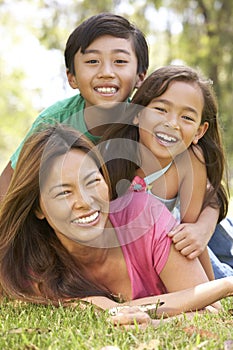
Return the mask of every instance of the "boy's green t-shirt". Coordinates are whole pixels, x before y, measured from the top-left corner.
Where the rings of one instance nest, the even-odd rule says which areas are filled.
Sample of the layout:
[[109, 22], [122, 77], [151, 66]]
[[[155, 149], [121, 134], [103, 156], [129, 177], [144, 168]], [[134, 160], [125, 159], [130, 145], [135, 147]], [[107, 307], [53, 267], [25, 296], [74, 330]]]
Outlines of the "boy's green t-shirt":
[[50, 124], [51, 125], [58, 123], [66, 124], [73, 127], [78, 130], [82, 133], [86, 135], [92, 142], [97, 143], [100, 138], [92, 135], [88, 131], [84, 119], [84, 112], [85, 102], [83, 98], [80, 94], [76, 95], [71, 97], [57, 102], [40, 113], [34, 122], [31, 128], [15, 152], [11, 157], [11, 165], [14, 170], [19, 156], [19, 154], [26, 139], [37, 129], [42, 125]]

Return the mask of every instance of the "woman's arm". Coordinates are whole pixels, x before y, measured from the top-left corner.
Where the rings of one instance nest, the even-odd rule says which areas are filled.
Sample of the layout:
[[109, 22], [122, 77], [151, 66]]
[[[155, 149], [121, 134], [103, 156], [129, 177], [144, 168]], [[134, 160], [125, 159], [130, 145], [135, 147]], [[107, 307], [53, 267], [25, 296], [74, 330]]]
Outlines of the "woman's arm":
[[198, 258], [192, 259], [188, 259], [175, 249], [174, 244], [172, 244], [170, 250], [168, 258], [166, 263], [163, 269], [160, 274], [160, 277], [167, 290], [168, 293], [174, 292], [180, 290], [186, 289], [194, 286], [208, 281], [208, 278]]
[[107, 310], [115, 307], [120, 308], [123, 306], [146, 306], [150, 309], [149, 305], [154, 304], [154, 309], [156, 309], [156, 305], [159, 301], [164, 303], [156, 311], [157, 315], [161, 315], [170, 316], [177, 315], [183, 312], [187, 312], [200, 310], [211, 304], [217, 309], [220, 309], [221, 304], [216, 301], [233, 294], [233, 277], [229, 277], [213, 281], [209, 281], [198, 259], [189, 260], [180, 254], [172, 244], [168, 259], [160, 275], [160, 277], [169, 293], [156, 296], [142, 298], [125, 302], [126, 303], [121, 304], [103, 297], [93, 297], [85, 298], [84, 300], [92, 303], [102, 309]]
[[169, 316], [176, 315], [185, 312], [201, 310], [207, 306], [215, 303], [225, 297], [233, 295], [233, 277], [227, 277], [220, 279], [206, 282], [190, 288], [158, 296], [150, 297], [134, 300], [126, 304], [133, 306], [151, 304], [159, 301], [165, 303], [159, 307], [157, 311], [158, 315], [166, 314]]
[[161, 302], [165, 303], [157, 308], [157, 316], [171, 316], [180, 314], [186, 312], [201, 310], [207, 306], [215, 303], [223, 298], [233, 295], [233, 276], [224, 278], [199, 284], [197, 286], [182, 290], [157, 296], [152, 296], [133, 300], [120, 304], [105, 297], [89, 297], [82, 300], [86, 301], [104, 310], [108, 310], [115, 307], [120, 308], [123, 306], [148, 306], [148, 310], [150, 305]]

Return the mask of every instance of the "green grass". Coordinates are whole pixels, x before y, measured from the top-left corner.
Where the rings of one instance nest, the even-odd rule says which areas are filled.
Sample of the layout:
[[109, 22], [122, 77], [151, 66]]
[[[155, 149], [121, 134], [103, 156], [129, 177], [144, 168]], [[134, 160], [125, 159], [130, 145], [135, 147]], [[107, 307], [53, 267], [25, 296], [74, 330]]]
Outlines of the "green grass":
[[119, 326], [115, 327], [109, 322], [107, 312], [96, 312], [93, 306], [89, 306], [85, 309], [78, 307], [63, 307], [43, 306], [21, 303], [17, 303], [2, 301], [0, 308], [0, 350], [35, 350], [39, 349], [54, 350], [71, 350], [76, 349], [89, 350], [91, 349], [98, 350], [105, 346], [110, 345], [118, 347], [121, 350], [138, 349], [136, 350], [165, 349], [226, 349], [226, 341], [233, 339], [233, 319], [232, 315], [233, 303], [232, 298], [228, 298], [223, 301], [223, 310], [219, 315], [213, 314], [197, 315], [191, 320], [187, 319], [185, 315], [180, 318], [175, 318], [169, 322], [163, 323], [156, 328], [154, 328], [150, 325], [142, 330], [137, 324], [132, 328], [127, 329]]

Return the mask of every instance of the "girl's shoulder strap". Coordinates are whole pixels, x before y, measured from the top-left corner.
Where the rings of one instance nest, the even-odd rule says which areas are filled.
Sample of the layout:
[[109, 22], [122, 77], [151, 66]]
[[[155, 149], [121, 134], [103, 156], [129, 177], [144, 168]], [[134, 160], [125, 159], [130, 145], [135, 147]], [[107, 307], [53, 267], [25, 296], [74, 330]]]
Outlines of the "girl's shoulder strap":
[[167, 166], [163, 168], [158, 171], [151, 174], [145, 177], [144, 178], [145, 183], [148, 185], [149, 185], [166, 173], [167, 171], [171, 166], [173, 162], [172, 160]]

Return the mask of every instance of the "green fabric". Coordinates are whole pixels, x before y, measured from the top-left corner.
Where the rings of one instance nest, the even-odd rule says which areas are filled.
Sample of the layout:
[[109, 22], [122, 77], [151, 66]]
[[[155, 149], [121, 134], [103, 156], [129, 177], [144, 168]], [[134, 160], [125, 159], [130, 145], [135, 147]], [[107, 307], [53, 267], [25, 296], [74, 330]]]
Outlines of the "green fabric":
[[86, 135], [92, 142], [97, 143], [101, 137], [94, 136], [88, 132], [84, 119], [84, 115], [83, 111], [85, 106], [85, 102], [83, 98], [80, 94], [76, 95], [71, 97], [57, 102], [46, 109], [40, 113], [32, 125], [31, 128], [15, 152], [11, 157], [11, 165], [14, 170], [20, 153], [20, 152], [25, 141], [35, 130], [39, 128], [41, 124], [45, 125], [48, 124], [52, 125], [58, 123], [66, 124], [73, 127], [78, 130], [82, 133]]

